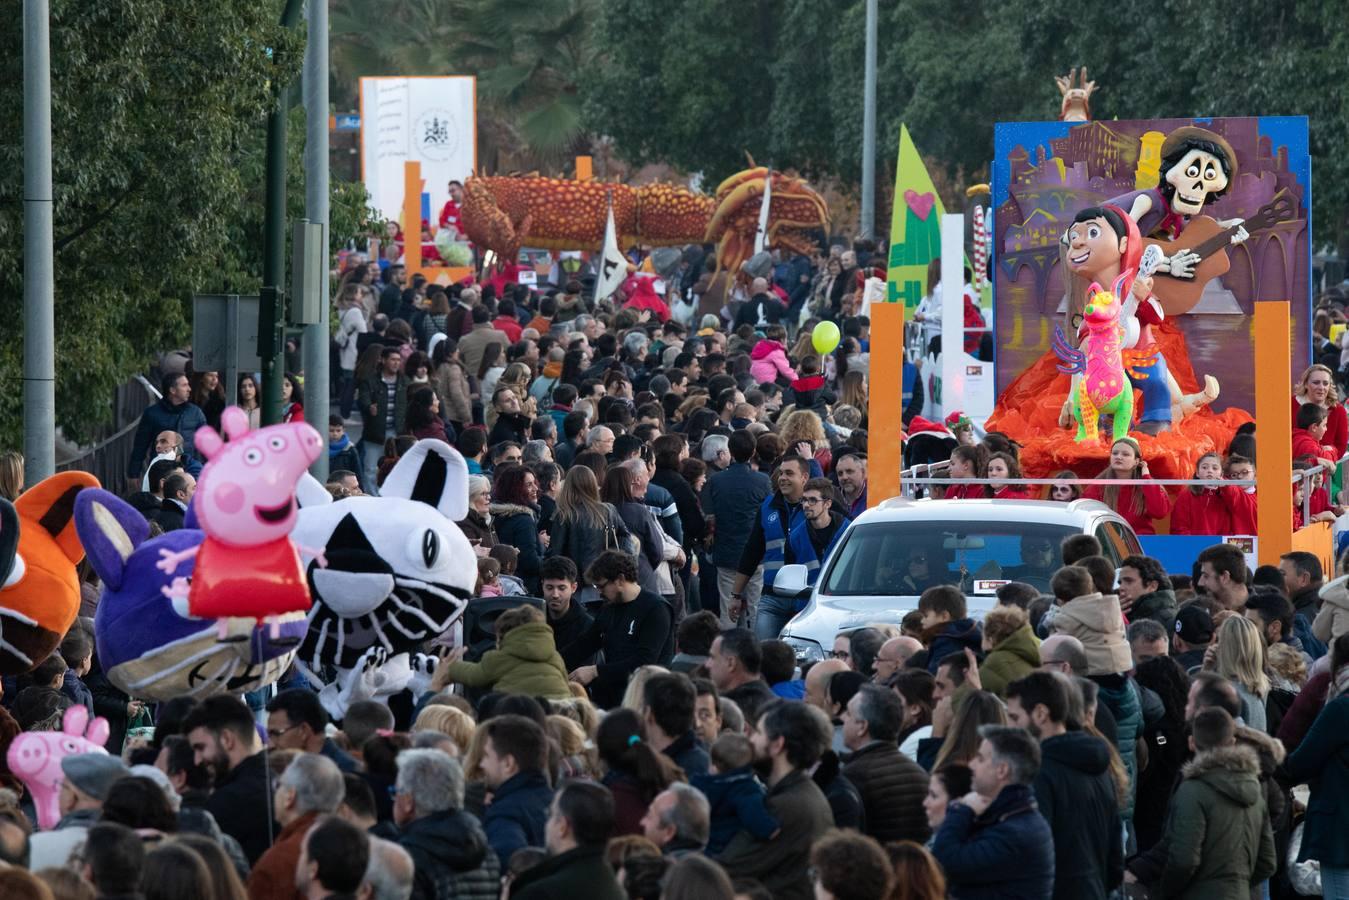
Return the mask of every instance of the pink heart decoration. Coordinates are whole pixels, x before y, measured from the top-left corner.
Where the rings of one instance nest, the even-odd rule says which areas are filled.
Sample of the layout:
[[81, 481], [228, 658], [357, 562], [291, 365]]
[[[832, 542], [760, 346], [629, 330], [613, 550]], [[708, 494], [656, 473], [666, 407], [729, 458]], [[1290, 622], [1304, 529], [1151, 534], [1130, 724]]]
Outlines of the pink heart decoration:
[[920, 195], [915, 191], [910, 189], [905, 191], [904, 196], [906, 204], [921, 220], [926, 221], [935, 203], [935, 195], [931, 192], [927, 192]]

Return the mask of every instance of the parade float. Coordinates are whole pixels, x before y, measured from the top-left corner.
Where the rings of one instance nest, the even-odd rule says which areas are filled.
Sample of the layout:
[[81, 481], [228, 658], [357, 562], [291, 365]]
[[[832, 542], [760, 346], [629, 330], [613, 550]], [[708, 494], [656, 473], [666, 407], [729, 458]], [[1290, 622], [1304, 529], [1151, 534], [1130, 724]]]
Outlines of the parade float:
[[[1264, 117], [997, 124], [995, 128], [992, 241], [998, 401], [984, 428], [1005, 433], [1022, 445], [1021, 464], [1029, 477], [1044, 477], [1066, 468], [1088, 477], [1100, 472], [1109, 448], [1074, 425], [1074, 402], [1087, 366], [1081, 345], [1093, 332], [1088, 310], [1094, 282], [1108, 290], [1120, 278], [1118, 329], [1133, 400], [1119, 407], [1157, 478], [1188, 478], [1203, 452], [1224, 452], [1237, 427], [1251, 420], [1254, 407], [1253, 314], [1260, 300], [1291, 300], [1294, 371], [1306, 365], [1310, 342], [1310, 165], [1305, 117]], [[1144, 257], [1154, 259], [1155, 271], [1141, 275], [1137, 268]]]

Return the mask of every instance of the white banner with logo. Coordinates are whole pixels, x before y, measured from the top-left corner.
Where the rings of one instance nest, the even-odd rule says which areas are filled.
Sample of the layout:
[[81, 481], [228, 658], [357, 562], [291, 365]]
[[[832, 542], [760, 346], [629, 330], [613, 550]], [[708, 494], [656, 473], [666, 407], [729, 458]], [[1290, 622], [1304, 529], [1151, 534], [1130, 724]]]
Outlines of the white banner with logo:
[[[366, 77], [360, 79], [362, 178], [371, 196], [371, 205], [387, 220], [401, 220], [404, 198], [404, 162], [419, 161], [424, 184], [423, 191], [430, 194], [429, 218], [435, 229], [442, 208], [448, 198], [448, 181], [464, 181], [476, 168], [476, 79], [469, 76], [445, 76], [441, 77]], [[406, 234], [409, 223], [402, 223]]]

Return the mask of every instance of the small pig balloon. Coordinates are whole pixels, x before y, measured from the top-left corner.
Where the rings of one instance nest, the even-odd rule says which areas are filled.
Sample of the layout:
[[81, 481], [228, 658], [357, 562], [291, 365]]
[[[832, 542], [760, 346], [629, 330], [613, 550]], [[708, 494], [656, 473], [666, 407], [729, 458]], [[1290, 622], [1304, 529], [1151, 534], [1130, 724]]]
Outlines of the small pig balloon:
[[163, 590], [177, 602], [186, 596], [185, 616], [219, 619], [218, 638], [225, 640], [229, 617], [247, 617], [270, 623], [273, 641], [280, 639], [280, 617], [307, 612], [312, 602], [296, 549], [289, 536], [297, 520], [296, 485], [326, 445], [316, 430], [302, 422], [269, 426], [250, 433], [246, 412], [231, 406], [222, 413], [222, 424], [228, 443], [211, 427], [198, 428], [194, 445], [208, 461], [200, 474], [190, 516], [206, 536], [199, 546], [180, 551], [161, 550], [158, 567], [171, 575], [180, 562], [195, 556], [192, 580], [180, 577]]
[[14, 739], [7, 752], [7, 761], [11, 772], [24, 783], [33, 797], [39, 826], [43, 831], [55, 828], [60, 819], [59, 797], [64, 777], [60, 762], [65, 757], [92, 753], [107, 754], [104, 746], [110, 734], [107, 720], [99, 716], [91, 721], [84, 706], [76, 705], [65, 710], [62, 732], [24, 732]]

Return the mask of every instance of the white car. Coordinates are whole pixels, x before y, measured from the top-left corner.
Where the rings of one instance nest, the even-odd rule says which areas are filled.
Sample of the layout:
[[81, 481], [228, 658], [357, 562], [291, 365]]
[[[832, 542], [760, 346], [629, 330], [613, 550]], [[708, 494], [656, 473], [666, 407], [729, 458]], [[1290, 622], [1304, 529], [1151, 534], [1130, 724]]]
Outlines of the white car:
[[1014, 500], [920, 500], [890, 499], [860, 515], [850, 526], [824, 565], [814, 588], [808, 586], [806, 566], [785, 565], [776, 576], [773, 591], [778, 597], [809, 597], [804, 607], [786, 626], [779, 637], [793, 646], [801, 663], [828, 657], [837, 633], [877, 622], [899, 623], [907, 612], [915, 609], [923, 589], [939, 584], [958, 584], [967, 596], [970, 616], [979, 618], [994, 605], [996, 589], [1011, 581], [1025, 582], [1048, 594], [1050, 577], [1061, 565], [1061, 541], [1072, 534], [1093, 534], [1101, 543], [1104, 555], [1117, 567], [1122, 559], [1142, 552], [1136, 534], [1123, 518], [1100, 501], [1079, 500], [1068, 503]]

